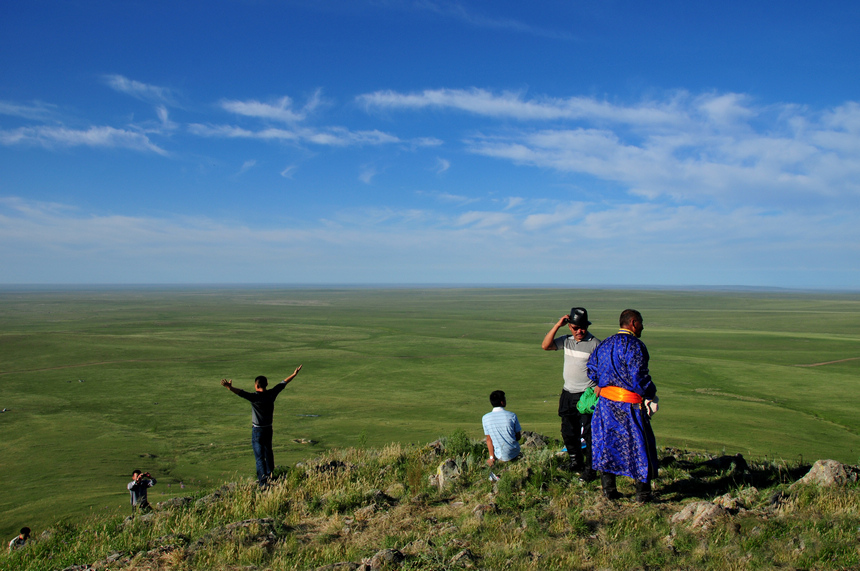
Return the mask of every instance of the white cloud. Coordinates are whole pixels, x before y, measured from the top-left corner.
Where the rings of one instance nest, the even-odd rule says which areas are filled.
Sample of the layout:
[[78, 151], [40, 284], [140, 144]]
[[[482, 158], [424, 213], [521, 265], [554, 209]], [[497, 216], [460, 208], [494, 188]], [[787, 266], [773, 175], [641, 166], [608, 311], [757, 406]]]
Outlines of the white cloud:
[[418, 8], [461, 21], [475, 27], [514, 32], [556, 39], [565, 40], [574, 39], [568, 31], [560, 31], [532, 25], [515, 19], [489, 16], [473, 10], [458, 2], [431, 0], [419, 0], [412, 5]]
[[256, 131], [229, 125], [214, 125], [192, 124], [188, 128], [189, 132], [198, 136], [216, 138], [240, 138], [264, 140], [307, 142], [323, 146], [343, 147], [357, 145], [382, 145], [402, 142], [396, 136], [376, 130], [368, 131], [352, 131], [339, 127], [332, 127], [325, 129], [300, 128], [290, 129], [269, 128]]
[[251, 169], [256, 166], [257, 162], [256, 160], [252, 159], [244, 161], [238, 173], [236, 174], [241, 174]]
[[629, 107], [613, 105], [607, 102], [584, 97], [575, 97], [564, 99], [546, 97], [542, 98], [525, 99], [523, 93], [511, 92], [493, 93], [483, 89], [474, 88], [468, 89], [438, 89], [406, 94], [386, 90], [360, 95], [356, 99], [368, 109], [422, 109], [426, 108], [453, 109], [488, 117], [509, 118], [527, 121], [598, 119], [636, 125], [683, 125], [689, 120], [677, 111], [675, 101], [671, 99], [663, 104], [648, 102]]
[[503, 212], [479, 211], [470, 211], [459, 216], [456, 221], [456, 226], [472, 226], [478, 228], [499, 228], [506, 231], [515, 222], [514, 217], [507, 213]]
[[219, 106], [228, 111], [238, 115], [266, 120], [271, 120], [290, 124], [294, 124], [305, 120], [309, 114], [318, 108], [323, 102], [321, 90], [317, 90], [308, 100], [306, 104], [298, 111], [293, 110], [293, 102], [290, 97], [284, 96], [271, 103], [266, 103], [255, 100], [242, 101], [234, 100], [222, 100]]
[[563, 224], [581, 216], [585, 209], [583, 204], [558, 205], [553, 212], [528, 215], [523, 222], [523, 228], [530, 231], [539, 230], [552, 226]]
[[38, 102], [28, 105], [23, 105], [15, 103], [0, 101], [0, 114], [10, 116], [33, 120], [44, 121], [48, 120], [54, 117], [56, 112], [56, 106]]
[[289, 165], [284, 169], [280, 172], [280, 176], [291, 179], [293, 178], [295, 170], [298, 168], [297, 165]]
[[374, 166], [370, 165], [365, 165], [361, 167], [361, 171], [358, 177], [360, 181], [366, 184], [371, 184], [374, 177], [378, 174], [377, 170]]
[[661, 99], [629, 104], [615, 104], [589, 97], [554, 98], [544, 97], [527, 98], [521, 93], [496, 93], [476, 88], [429, 90], [413, 93], [379, 91], [357, 97], [369, 109], [408, 110], [433, 109], [462, 111], [484, 119], [514, 119], [531, 122], [553, 121], [554, 126], [537, 130], [490, 124], [465, 138], [466, 149], [473, 153], [572, 174], [585, 174], [626, 188], [632, 193], [651, 200], [662, 197], [701, 204], [713, 201], [730, 204], [785, 204], [804, 208], [819, 198], [845, 197], [855, 204], [860, 196], [860, 104], [852, 102], [819, 113], [795, 104], [757, 106], [748, 95], [733, 93], [709, 93], [695, 96], [679, 90]]
[[244, 101], [226, 100], [221, 102], [220, 106], [226, 110], [239, 115], [264, 119], [268, 119], [288, 123], [294, 123], [299, 122], [305, 119], [304, 113], [297, 113], [292, 110], [292, 100], [285, 96], [273, 104], [264, 103], [257, 101]]
[[442, 158], [437, 158], [437, 162], [436, 173], [441, 174], [447, 171], [450, 167], [450, 161]]
[[5, 283], [63, 282], [76, 283], [231, 282], [439, 282], [645, 285], [649, 284], [762, 285], [777, 283], [786, 287], [850, 287], [859, 282], [860, 269], [844, 262], [857, 257], [860, 231], [852, 215], [840, 212], [813, 216], [801, 213], [771, 213], [749, 208], [725, 210], [688, 206], [674, 207], [629, 203], [608, 208], [602, 204], [520, 203], [522, 212], [484, 210], [452, 215], [429, 210], [379, 208], [335, 212], [330, 220], [298, 221], [276, 226], [246, 226], [235, 221], [196, 217], [161, 218], [96, 214], [58, 204], [45, 204], [9, 197], [0, 199], [0, 259]]
[[522, 197], [509, 197], [504, 199], [504, 205], [505, 203], [504, 209], [507, 210], [511, 209], [523, 204], [524, 200]]
[[158, 104], [175, 105], [175, 97], [170, 89], [141, 82], [129, 79], [121, 75], [108, 75], [104, 77], [105, 83], [113, 89], [149, 103]]
[[153, 152], [162, 155], [167, 155], [167, 151], [152, 143], [146, 135], [138, 132], [104, 126], [94, 127], [84, 130], [79, 130], [62, 127], [25, 127], [12, 130], [0, 131], [0, 144], [9, 146], [18, 145], [35, 145], [47, 148], [83, 146], [101, 148], [123, 148], [140, 151]]

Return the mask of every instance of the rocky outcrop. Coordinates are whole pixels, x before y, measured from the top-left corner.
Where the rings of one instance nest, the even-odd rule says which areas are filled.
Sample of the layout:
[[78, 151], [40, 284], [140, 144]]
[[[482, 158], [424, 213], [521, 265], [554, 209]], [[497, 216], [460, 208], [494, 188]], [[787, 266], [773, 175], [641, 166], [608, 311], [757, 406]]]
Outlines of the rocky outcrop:
[[815, 485], [821, 487], [841, 487], [860, 480], [860, 468], [854, 466], [846, 465], [831, 459], [817, 461], [806, 475], [796, 482], [790, 487], [794, 488], [798, 485]]
[[713, 500], [714, 504], [732, 513], [751, 508], [757, 499], [758, 491], [754, 486], [742, 489], [736, 496], [728, 493], [718, 497]]
[[521, 447], [528, 449], [538, 449], [545, 448], [548, 444], [548, 438], [538, 433], [529, 431], [525, 431], [521, 433], [522, 441]]
[[449, 458], [444, 461], [437, 467], [436, 474], [430, 476], [430, 484], [437, 486], [440, 490], [444, 489], [460, 478], [461, 474], [461, 471], [455, 460]]
[[690, 503], [671, 518], [671, 523], [683, 523], [692, 529], [696, 529], [705, 531], [711, 528], [718, 523], [724, 521], [728, 515], [725, 509], [711, 502], [701, 501]]

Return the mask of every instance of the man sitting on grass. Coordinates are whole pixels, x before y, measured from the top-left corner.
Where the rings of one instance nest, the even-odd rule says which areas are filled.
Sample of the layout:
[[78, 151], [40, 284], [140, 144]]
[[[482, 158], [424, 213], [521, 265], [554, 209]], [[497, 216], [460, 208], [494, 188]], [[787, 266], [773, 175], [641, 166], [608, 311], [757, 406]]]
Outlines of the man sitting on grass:
[[[521, 426], [515, 413], [505, 410], [506, 402], [505, 393], [499, 389], [491, 393], [490, 401], [494, 409], [482, 417], [482, 423], [489, 455], [487, 463], [491, 468], [497, 461], [506, 462], [518, 458], [520, 454], [519, 440], [521, 436]], [[494, 480], [499, 479], [492, 473], [490, 478]]]

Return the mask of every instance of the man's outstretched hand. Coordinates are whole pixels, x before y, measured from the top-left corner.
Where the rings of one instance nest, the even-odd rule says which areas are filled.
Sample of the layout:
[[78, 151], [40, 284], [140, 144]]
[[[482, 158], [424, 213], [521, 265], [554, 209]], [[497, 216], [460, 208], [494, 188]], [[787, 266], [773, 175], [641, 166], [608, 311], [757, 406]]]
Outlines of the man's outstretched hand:
[[302, 367], [301, 363], [295, 370], [292, 374], [283, 381], [284, 383], [288, 383], [294, 379], [302, 368]]
[[232, 390], [232, 379], [228, 380], [229, 379], [222, 379], [221, 381], [221, 385], [228, 388]]

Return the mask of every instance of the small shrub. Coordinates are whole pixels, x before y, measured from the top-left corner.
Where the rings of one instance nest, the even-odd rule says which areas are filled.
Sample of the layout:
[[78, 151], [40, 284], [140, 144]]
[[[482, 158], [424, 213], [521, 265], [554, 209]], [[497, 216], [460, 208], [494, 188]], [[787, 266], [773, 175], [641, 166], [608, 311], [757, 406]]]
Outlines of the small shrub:
[[446, 454], [453, 456], [464, 456], [468, 454], [472, 451], [472, 444], [466, 432], [462, 429], [456, 429], [450, 436], [446, 438], [444, 443]]

